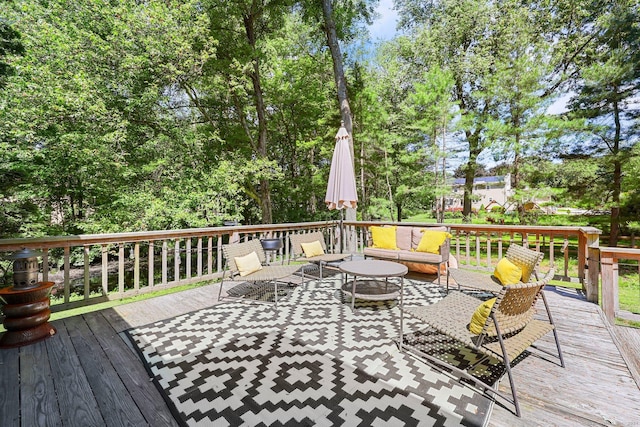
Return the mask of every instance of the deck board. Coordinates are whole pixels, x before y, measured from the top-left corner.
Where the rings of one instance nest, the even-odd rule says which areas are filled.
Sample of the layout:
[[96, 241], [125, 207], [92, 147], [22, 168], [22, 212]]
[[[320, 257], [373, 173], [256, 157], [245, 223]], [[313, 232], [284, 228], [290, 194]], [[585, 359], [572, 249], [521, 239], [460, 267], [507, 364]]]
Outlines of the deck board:
[[20, 364], [20, 374], [21, 380], [24, 384], [22, 391], [21, 407], [22, 421], [24, 425], [41, 426], [60, 426], [62, 422], [52, 374], [45, 342], [39, 342], [33, 345], [21, 347]]
[[148, 424], [116, 371], [110, 359], [111, 355], [105, 352], [85, 321], [84, 316], [70, 317], [64, 321], [79, 358], [80, 363], [98, 403], [105, 422], [110, 426], [143, 426]]
[[104, 350], [109, 356], [110, 361], [131, 396], [132, 401], [136, 402], [147, 423], [154, 427], [168, 426], [173, 427], [178, 425], [154, 385], [149, 379], [144, 366], [138, 360], [131, 357], [131, 348], [120, 337], [108, 322], [108, 320], [103, 314], [112, 310], [105, 311], [84, 316], [89, 327]]
[[636, 384], [640, 387], [640, 329], [623, 326], [615, 326], [615, 333], [618, 346], [621, 350], [625, 361], [635, 380]]
[[[54, 322], [58, 333], [45, 341], [48, 352], [52, 375], [55, 386], [55, 392], [58, 398], [62, 422], [63, 426], [79, 427], [90, 426], [101, 426], [106, 424], [88, 380], [85, 372], [82, 368], [79, 357], [65, 326], [63, 322]], [[21, 382], [21, 394], [27, 393], [22, 388], [30, 386], [25, 382]], [[29, 425], [21, 422], [20, 426], [26, 427]]]
[[[545, 420], [544, 425], [554, 426], [603, 425], [640, 425], [640, 392], [612, 337], [598, 306], [587, 302], [563, 296], [566, 291], [558, 293], [551, 287], [546, 292], [554, 319], [557, 323], [560, 342], [565, 361], [565, 368], [537, 356], [536, 351], [513, 369], [516, 387], [523, 410], [523, 419], [518, 419], [507, 409], [496, 405], [491, 418], [490, 426], [519, 426], [540, 425], [540, 421]], [[540, 346], [550, 350], [555, 347], [550, 333], [541, 340]], [[503, 381], [500, 389], [510, 392], [507, 381]]]
[[[124, 330], [210, 306], [216, 302], [218, 285], [209, 285], [55, 322], [59, 334], [40, 343], [18, 349], [0, 350], [0, 426], [17, 426], [48, 425], [41, 422], [45, 407], [53, 416], [46, 419], [49, 425], [76, 426], [122, 425], [125, 414], [138, 425], [177, 426], [161, 396], [149, 380], [148, 375], [137, 355], [123, 338]], [[536, 349], [513, 369], [523, 414], [522, 418], [517, 418], [508, 405], [495, 404], [489, 426], [563, 426], [640, 425], [640, 391], [628, 365], [633, 363], [633, 354], [640, 355], [640, 330], [619, 331], [618, 327], [608, 326], [598, 306], [587, 302], [572, 290], [550, 288], [546, 291], [557, 326], [567, 368], [560, 367], [556, 358], [542, 353], [538, 349], [555, 352], [555, 345], [551, 333], [539, 341]], [[35, 360], [50, 367], [37, 372]], [[508, 381], [504, 380], [500, 388], [510, 394]], [[20, 401], [23, 406], [23, 414], [20, 420]], [[622, 357], [621, 348], [628, 356]]]
[[19, 367], [19, 355], [20, 351], [18, 348], [0, 349], [0, 426], [10, 426], [19, 425], [20, 417], [20, 393], [17, 392], [20, 386]]

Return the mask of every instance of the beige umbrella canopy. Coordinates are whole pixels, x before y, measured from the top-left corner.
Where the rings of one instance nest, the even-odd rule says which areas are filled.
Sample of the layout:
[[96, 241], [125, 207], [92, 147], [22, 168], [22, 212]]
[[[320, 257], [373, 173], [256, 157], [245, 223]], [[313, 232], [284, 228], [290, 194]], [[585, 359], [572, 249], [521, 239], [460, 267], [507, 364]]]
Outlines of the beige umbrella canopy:
[[358, 199], [357, 196], [355, 174], [349, 146], [349, 134], [342, 123], [336, 137], [336, 142], [332, 160], [325, 199], [328, 209], [333, 209], [356, 208]]

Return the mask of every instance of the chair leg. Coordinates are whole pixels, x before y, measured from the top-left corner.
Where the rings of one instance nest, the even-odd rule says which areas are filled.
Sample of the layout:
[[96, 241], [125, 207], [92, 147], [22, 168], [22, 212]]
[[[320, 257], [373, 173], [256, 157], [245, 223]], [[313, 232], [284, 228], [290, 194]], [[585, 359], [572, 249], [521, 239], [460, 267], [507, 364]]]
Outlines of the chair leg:
[[218, 296], [218, 302], [219, 302], [223, 299], [221, 298], [224, 281], [225, 276], [226, 272], [227, 271], [224, 271], [221, 279]]
[[539, 293], [541, 294], [542, 298], [547, 314], [549, 321], [553, 327], [553, 332], [556, 345], [560, 362], [562, 367], [565, 367], [563, 356], [560, 345], [556, 326], [551, 314], [547, 300], [543, 290]]
[[508, 375], [510, 386], [512, 392], [513, 402], [517, 416], [521, 418], [521, 413], [518, 400], [517, 395], [515, 384], [513, 378], [510, 364], [510, 360], [503, 339], [502, 334], [500, 330], [499, 325], [495, 318], [493, 312], [492, 314], [493, 322], [496, 328], [497, 336], [500, 346], [502, 353], [502, 361], [505, 366]]

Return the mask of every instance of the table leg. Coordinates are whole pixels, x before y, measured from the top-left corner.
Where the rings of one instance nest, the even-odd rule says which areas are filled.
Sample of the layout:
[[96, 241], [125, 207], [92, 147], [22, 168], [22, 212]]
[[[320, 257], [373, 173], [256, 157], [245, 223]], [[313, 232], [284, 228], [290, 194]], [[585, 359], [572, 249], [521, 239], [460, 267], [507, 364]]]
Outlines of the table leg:
[[398, 343], [400, 351], [404, 350], [403, 349], [403, 323], [404, 319], [403, 300], [404, 280], [404, 276], [399, 279], [401, 280], [400, 291], [400, 309], [401, 313], [400, 314], [400, 334]]
[[355, 309], [355, 295], [357, 276], [355, 275], [353, 276], [352, 293], [351, 297], [352, 313]]

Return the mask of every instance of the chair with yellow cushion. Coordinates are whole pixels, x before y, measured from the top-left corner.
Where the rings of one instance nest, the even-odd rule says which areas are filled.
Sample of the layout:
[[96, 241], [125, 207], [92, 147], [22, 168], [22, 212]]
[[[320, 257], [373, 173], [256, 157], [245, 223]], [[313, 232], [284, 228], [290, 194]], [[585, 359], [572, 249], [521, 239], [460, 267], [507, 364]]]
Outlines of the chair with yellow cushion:
[[271, 285], [273, 288], [274, 302], [277, 309], [278, 295], [278, 284], [282, 283], [284, 279], [298, 272], [302, 271], [302, 280], [304, 284], [304, 265], [265, 265], [266, 257], [262, 244], [257, 238], [246, 242], [227, 244], [222, 246], [225, 261], [222, 279], [217, 299], [221, 300], [224, 281], [243, 282], [247, 285], [241, 289], [234, 288], [227, 292], [227, 297], [243, 297], [265, 292], [270, 294]]
[[458, 291], [463, 287], [483, 291], [495, 294], [501, 290], [503, 286], [510, 284], [523, 283], [528, 283], [532, 277], [538, 278], [536, 269], [544, 256], [542, 252], [535, 251], [516, 244], [510, 244], [504, 258], [500, 260], [496, 266], [492, 275], [477, 271], [462, 269], [450, 269], [449, 274], [455, 281], [458, 285]]
[[312, 263], [317, 264], [319, 268], [319, 278], [323, 279], [323, 268], [329, 266], [335, 266], [341, 262], [352, 258], [352, 255], [348, 253], [329, 253], [324, 237], [323, 232], [312, 232], [308, 233], [297, 233], [290, 235], [290, 239], [292, 247], [292, 261], [303, 260]]
[[[536, 341], [553, 330], [560, 366], [565, 367], [555, 325], [550, 312], [546, 298], [542, 290], [554, 275], [553, 267], [542, 280], [530, 283], [522, 283], [501, 287], [496, 297], [488, 301], [483, 301], [462, 292], [454, 291], [441, 300], [433, 304], [415, 307], [404, 307], [404, 313], [419, 320], [421, 324], [414, 327], [430, 338], [421, 340], [413, 339], [409, 334], [405, 340], [402, 316], [400, 322], [400, 351], [407, 350], [432, 365], [449, 368], [463, 377], [472, 381], [481, 388], [512, 403], [515, 407], [516, 415], [521, 416], [512, 371], [513, 361], [524, 352]], [[465, 370], [456, 366], [456, 359], [451, 357], [446, 348], [458, 349], [467, 348], [494, 361], [500, 369], [500, 377], [506, 373], [509, 379], [512, 396], [508, 396], [498, 390], [497, 381], [491, 383], [474, 371], [478, 366], [477, 362]], [[536, 302], [541, 299], [546, 310], [546, 316], [536, 316]]]

